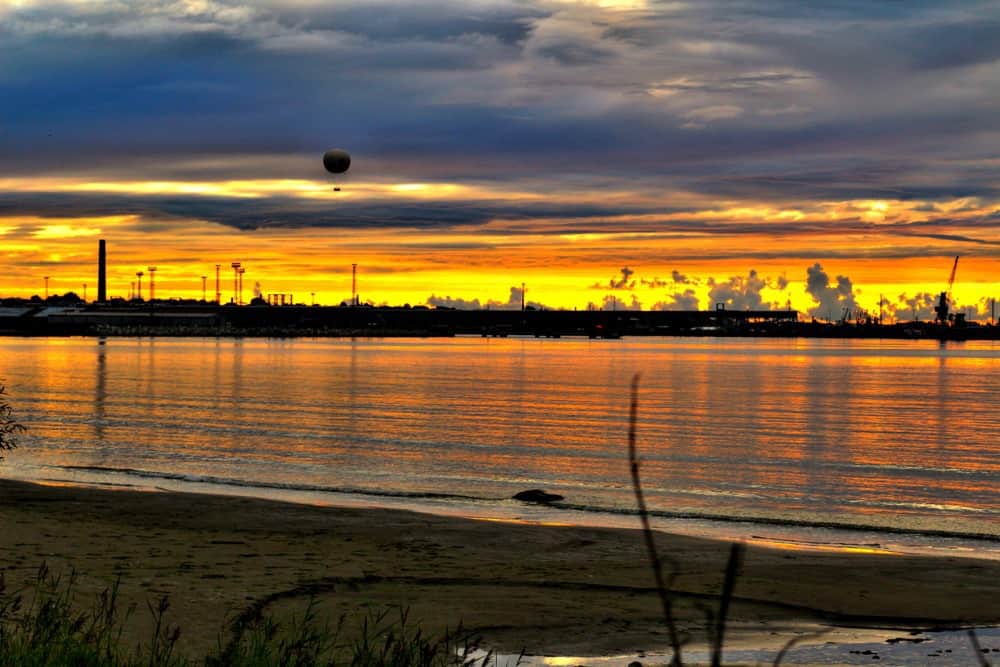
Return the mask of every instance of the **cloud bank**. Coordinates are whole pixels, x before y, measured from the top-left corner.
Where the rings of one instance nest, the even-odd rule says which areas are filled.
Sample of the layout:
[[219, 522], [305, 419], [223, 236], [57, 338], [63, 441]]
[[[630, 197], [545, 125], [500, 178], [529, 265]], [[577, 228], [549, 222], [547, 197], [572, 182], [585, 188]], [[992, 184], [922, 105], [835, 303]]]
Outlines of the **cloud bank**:
[[[26, 276], [61, 254], [37, 249], [33, 232], [49, 223], [84, 226], [102, 216], [136, 216], [143, 230], [182, 237], [199, 221], [242, 232], [326, 230], [380, 234], [419, 231], [425, 248], [460, 247], [486, 256], [500, 248], [540, 264], [543, 245], [549, 261], [625, 270], [580, 286], [612, 291], [659, 307], [686, 305], [698, 296], [735, 308], [774, 307], [788, 283], [745, 272], [780, 260], [787, 267], [813, 266], [807, 293], [819, 317], [857, 304], [855, 282], [831, 277], [821, 268], [842, 260], [893, 260], [956, 255], [1000, 259], [1000, 128], [1000, 23], [994, 2], [882, 3], [705, 0], [697, 3], [605, 3], [546, 0], [444, 0], [427, 5], [399, 0], [292, 1], [154, 0], [97, 3], [54, 0], [0, 2], [0, 228], [9, 247], [36, 248], [12, 257]], [[331, 187], [318, 158], [329, 146], [345, 146], [355, 158], [338, 200], [300, 188], [303, 183]], [[707, 271], [666, 271], [685, 262], [725, 263], [709, 284]], [[261, 192], [227, 192], [234, 180], [266, 184]], [[655, 260], [659, 270], [640, 277], [637, 267]]]

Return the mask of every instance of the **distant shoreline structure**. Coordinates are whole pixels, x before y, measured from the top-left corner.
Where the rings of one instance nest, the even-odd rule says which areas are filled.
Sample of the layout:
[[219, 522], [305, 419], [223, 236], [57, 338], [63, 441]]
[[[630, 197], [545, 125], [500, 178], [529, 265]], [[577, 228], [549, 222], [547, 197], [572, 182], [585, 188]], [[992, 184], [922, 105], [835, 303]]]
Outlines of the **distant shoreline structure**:
[[625, 336], [701, 336], [1000, 340], [1000, 326], [971, 324], [959, 327], [921, 321], [883, 324], [871, 320], [838, 322], [800, 321], [797, 310], [729, 310], [722, 308], [705, 311], [581, 310], [460, 310], [448, 308], [406, 307], [271, 305], [263, 303], [248, 306], [218, 305], [213, 303], [164, 301], [60, 305], [21, 300], [6, 300], [0, 306], [0, 335], [81, 336], [142, 336], [381, 337], [443, 337], [461, 335], [496, 337], [521, 336], [545, 338], [580, 337], [611, 340]]

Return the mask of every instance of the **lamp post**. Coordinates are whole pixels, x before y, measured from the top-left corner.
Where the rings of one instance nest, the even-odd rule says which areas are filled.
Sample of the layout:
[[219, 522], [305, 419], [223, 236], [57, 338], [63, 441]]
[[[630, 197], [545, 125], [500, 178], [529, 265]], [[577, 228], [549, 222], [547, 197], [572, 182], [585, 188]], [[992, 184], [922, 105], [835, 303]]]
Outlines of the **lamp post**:
[[237, 261], [230, 264], [234, 271], [233, 300], [234, 305], [237, 304], [238, 289], [239, 279], [239, 271], [241, 263]]
[[148, 269], [150, 278], [149, 285], [150, 301], [153, 301], [155, 297], [155, 291], [154, 293], [155, 285], [154, 280], [155, 274], [157, 267], [153, 266], [149, 266]]

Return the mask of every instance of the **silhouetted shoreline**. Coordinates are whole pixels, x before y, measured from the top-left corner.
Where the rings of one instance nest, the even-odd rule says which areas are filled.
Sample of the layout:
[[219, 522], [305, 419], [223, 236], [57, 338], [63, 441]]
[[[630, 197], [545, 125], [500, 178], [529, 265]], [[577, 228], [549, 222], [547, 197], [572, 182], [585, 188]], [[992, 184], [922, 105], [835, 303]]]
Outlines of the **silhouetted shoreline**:
[[884, 324], [872, 320], [836, 322], [800, 321], [796, 310], [637, 311], [503, 310], [461, 310], [445, 308], [409, 307], [266, 305], [237, 306], [198, 302], [114, 302], [107, 304], [58, 304], [8, 299], [0, 308], [0, 335], [199, 336], [324, 337], [444, 337], [457, 335], [559, 337], [613, 339], [628, 336], [709, 336], [976, 340], [1000, 340], [1000, 327], [971, 323], [960, 327], [920, 321]]

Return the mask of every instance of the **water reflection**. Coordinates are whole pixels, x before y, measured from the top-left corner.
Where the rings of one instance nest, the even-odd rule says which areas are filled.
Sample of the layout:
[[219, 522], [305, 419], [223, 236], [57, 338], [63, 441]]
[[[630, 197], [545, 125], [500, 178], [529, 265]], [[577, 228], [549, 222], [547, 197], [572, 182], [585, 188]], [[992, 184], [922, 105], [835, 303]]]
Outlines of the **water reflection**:
[[97, 339], [94, 403], [94, 439], [100, 446], [105, 440], [107, 387], [107, 378], [106, 339], [102, 337]]
[[[547, 488], [582, 506], [631, 507], [624, 450], [629, 379], [641, 370], [639, 439], [649, 503], [657, 510], [816, 520], [876, 521], [1000, 532], [995, 489], [1000, 473], [1000, 457], [992, 427], [1000, 405], [999, 350], [990, 343], [940, 349], [935, 342], [668, 339], [611, 341], [494, 339], [438, 340], [113, 339], [4, 339], [0, 344], [0, 364], [30, 419], [32, 442], [10, 460], [42, 465], [97, 465], [193, 479], [220, 479], [252, 489], [255, 484], [415, 493], [442, 493], [501, 499], [526, 488]], [[95, 354], [93, 365], [78, 361]]]

